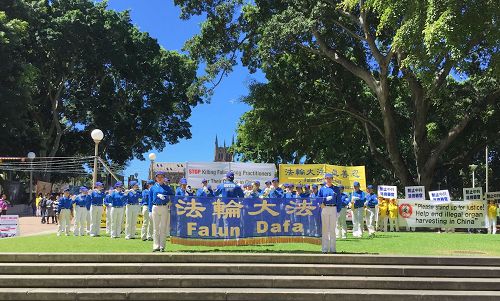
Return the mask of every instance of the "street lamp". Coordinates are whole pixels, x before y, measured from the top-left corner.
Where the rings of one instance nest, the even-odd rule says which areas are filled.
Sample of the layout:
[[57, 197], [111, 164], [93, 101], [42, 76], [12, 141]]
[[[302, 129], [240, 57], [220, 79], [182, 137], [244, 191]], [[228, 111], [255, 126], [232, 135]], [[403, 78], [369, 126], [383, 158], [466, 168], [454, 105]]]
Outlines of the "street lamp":
[[470, 170], [471, 168], [472, 174], [472, 186], [474, 189], [475, 185], [475, 170], [477, 169], [478, 165], [472, 164], [473, 165], [469, 165]]
[[34, 200], [33, 193], [33, 167], [32, 163], [35, 158], [36, 158], [36, 154], [33, 152], [29, 152], [27, 155], [28, 159], [30, 162], [30, 189], [29, 194], [30, 198], [30, 202]]
[[95, 143], [94, 165], [93, 168], [93, 186], [94, 188], [97, 181], [97, 171], [98, 151], [98, 145], [102, 140], [104, 137], [104, 135], [102, 131], [98, 129], [96, 129], [91, 132], [91, 136]]
[[150, 177], [148, 178], [153, 179], [153, 166], [154, 162], [156, 159], [156, 154], [154, 153], [150, 153], [148, 156], [151, 162], [150, 165]]

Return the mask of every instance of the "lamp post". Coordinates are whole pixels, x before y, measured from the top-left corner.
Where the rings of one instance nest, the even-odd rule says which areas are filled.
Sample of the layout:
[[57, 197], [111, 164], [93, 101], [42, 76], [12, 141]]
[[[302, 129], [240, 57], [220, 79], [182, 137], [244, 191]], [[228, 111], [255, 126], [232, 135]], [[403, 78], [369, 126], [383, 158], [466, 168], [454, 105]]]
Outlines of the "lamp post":
[[29, 152], [27, 155], [28, 159], [30, 162], [30, 189], [29, 194], [30, 198], [30, 202], [34, 200], [33, 195], [33, 167], [32, 163], [35, 158], [36, 158], [36, 154], [33, 152]]
[[475, 185], [475, 170], [476, 170], [478, 166], [474, 164], [470, 165], [469, 166], [470, 170], [471, 168], [472, 174], [472, 186], [474, 189]]
[[151, 162], [150, 165], [150, 173], [149, 178], [152, 179], [153, 179], [153, 166], [154, 162], [156, 159], [156, 154], [154, 153], [150, 153], [148, 156]]
[[98, 145], [102, 140], [104, 137], [104, 135], [102, 131], [98, 129], [96, 129], [91, 132], [91, 136], [95, 143], [94, 163], [93, 170], [93, 186], [94, 188], [97, 181], [97, 173], [98, 149]]

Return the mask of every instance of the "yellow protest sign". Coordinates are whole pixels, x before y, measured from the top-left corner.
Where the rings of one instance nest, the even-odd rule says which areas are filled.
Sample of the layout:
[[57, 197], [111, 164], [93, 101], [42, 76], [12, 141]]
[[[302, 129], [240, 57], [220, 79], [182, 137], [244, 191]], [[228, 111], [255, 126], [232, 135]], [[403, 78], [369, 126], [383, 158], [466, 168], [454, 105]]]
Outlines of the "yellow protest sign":
[[279, 169], [279, 178], [281, 183], [306, 184], [320, 184], [324, 182], [324, 173], [332, 173], [335, 185], [344, 185], [346, 191], [352, 191], [353, 182], [358, 181], [362, 190], [366, 189], [366, 185], [365, 166], [342, 166], [323, 164], [280, 164]]

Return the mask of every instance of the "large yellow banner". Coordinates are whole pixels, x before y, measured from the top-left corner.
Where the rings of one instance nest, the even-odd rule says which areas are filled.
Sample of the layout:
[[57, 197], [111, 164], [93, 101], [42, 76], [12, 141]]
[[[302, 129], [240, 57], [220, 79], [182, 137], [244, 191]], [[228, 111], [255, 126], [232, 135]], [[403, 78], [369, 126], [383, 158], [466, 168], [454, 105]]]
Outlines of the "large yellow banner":
[[335, 185], [344, 185], [347, 192], [353, 191], [352, 190], [353, 183], [356, 181], [360, 182], [360, 186], [362, 190], [366, 189], [366, 185], [365, 166], [342, 166], [323, 164], [280, 164], [279, 169], [279, 178], [281, 183], [306, 184], [320, 184], [324, 182], [324, 173], [332, 173]]

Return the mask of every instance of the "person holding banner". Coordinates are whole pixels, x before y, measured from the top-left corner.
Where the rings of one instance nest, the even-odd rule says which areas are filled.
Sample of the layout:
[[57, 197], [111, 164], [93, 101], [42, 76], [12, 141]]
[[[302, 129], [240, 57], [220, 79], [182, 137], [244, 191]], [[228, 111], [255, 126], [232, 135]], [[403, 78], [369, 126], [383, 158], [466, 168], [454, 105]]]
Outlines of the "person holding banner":
[[311, 198], [317, 197], [318, 193], [318, 186], [317, 184], [313, 184], [311, 187], [312, 189], [309, 196]]
[[279, 179], [277, 178], [273, 178], [272, 181], [272, 185], [271, 190], [269, 194], [269, 198], [283, 198], [283, 191], [279, 186]]
[[152, 221], [149, 216], [149, 210], [148, 206], [149, 202], [149, 191], [151, 187], [155, 182], [152, 180], [148, 180], [146, 183], [145, 187], [142, 192], [142, 197], [140, 205], [141, 205], [142, 210], [141, 210], [143, 218], [143, 222], [141, 230], [141, 237], [142, 241], [146, 241], [147, 240], [152, 241], [153, 239], [153, 226]]
[[105, 194], [103, 191], [103, 183], [99, 182], [96, 182], [94, 189], [91, 194], [90, 223], [90, 236], [92, 237], [99, 236], [100, 225], [103, 209]]
[[325, 198], [321, 206], [322, 240], [322, 253], [336, 253], [336, 233], [335, 233], [337, 222], [337, 207], [341, 201], [341, 196], [340, 189], [336, 186], [333, 185], [333, 175], [328, 172], [325, 176], [325, 184], [318, 193], [318, 197]]
[[266, 179], [265, 184], [266, 187], [262, 193], [259, 197], [260, 198], [266, 198], [268, 197], [270, 193], [272, 188], [271, 185], [271, 180], [267, 180]]
[[388, 218], [387, 213], [389, 200], [387, 198], [379, 197], [378, 216], [378, 230], [382, 232], [387, 232]]
[[126, 204], [126, 199], [127, 197], [123, 190], [123, 183], [119, 180], [114, 186], [115, 188], [110, 197], [111, 207], [111, 238], [120, 238], [123, 226], [124, 212], [124, 207]]
[[70, 235], [70, 223], [71, 211], [73, 202], [70, 196], [70, 191], [68, 188], [63, 191], [63, 197], [59, 198], [59, 200], [57, 212], [59, 216], [59, 222], [57, 236], [60, 236], [64, 231], [67, 237]]
[[489, 200], [488, 205], [488, 209], [487, 229], [487, 233], [490, 234], [496, 234], [497, 220], [497, 213], [498, 207], [495, 201], [496, 200]]
[[126, 201], [127, 201], [125, 210], [126, 220], [125, 235], [125, 239], [135, 239], [135, 235], [137, 223], [138, 216], [140, 211], [140, 199], [142, 195], [140, 191], [138, 191], [139, 187], [137, 181], [131, 181], [128, 185], [132, 188], [126, 192]]
[[211, 188], [209, 188], [207, 179], [203, 179], [202, 182], [202, 188], [199, 188], [197, 191], [196, 196], [199, 197], [211, 197], [213, 196], [213, 192]]
[[366, 203], [367, 211], [366, 222], [370, 238], [371, 237], [375, 235], [375, 225], [377, 217], [377, 212], [378, 198], [376, 193], [375, 195], [374, 189], [372, 185], [368, 185], [367, 188], [367, 192]]
[[153, 252], [164, 252], [166, 247], [166, 243], [167, 231], [169, 230], [170, 216], [170, 199], [169, 197], [174, 195], [172, 188], [166, 184], [167, 180], [163, 172], [157, 172], [155, 176], [156, 183], [151, 187], [149, 195], [149, 201], [148, 205], [150, 218], [152, 219], [153, 225]]
[[353, 184], [354, 191], [352, 192], [350, 197], [352, 212], [353, 232], [353, 236], [357, 238], [361, 238], [363, 231], [363, 218], [364, 208], [366, 200], [366, 193], [360, 189], [360, 183], [356, 181]]
[[347, 230], [346, 215], [347, 211], [347, 207], [349, 204], [349, 196], [345, 193], [344, 192], [344, 186], [340, 184], [339, 188], [341, 196], [341, 200], [338, 207], [337, 208], [338, 216], [336, 228], [336, 237], [339, 238], [346, 239]]

